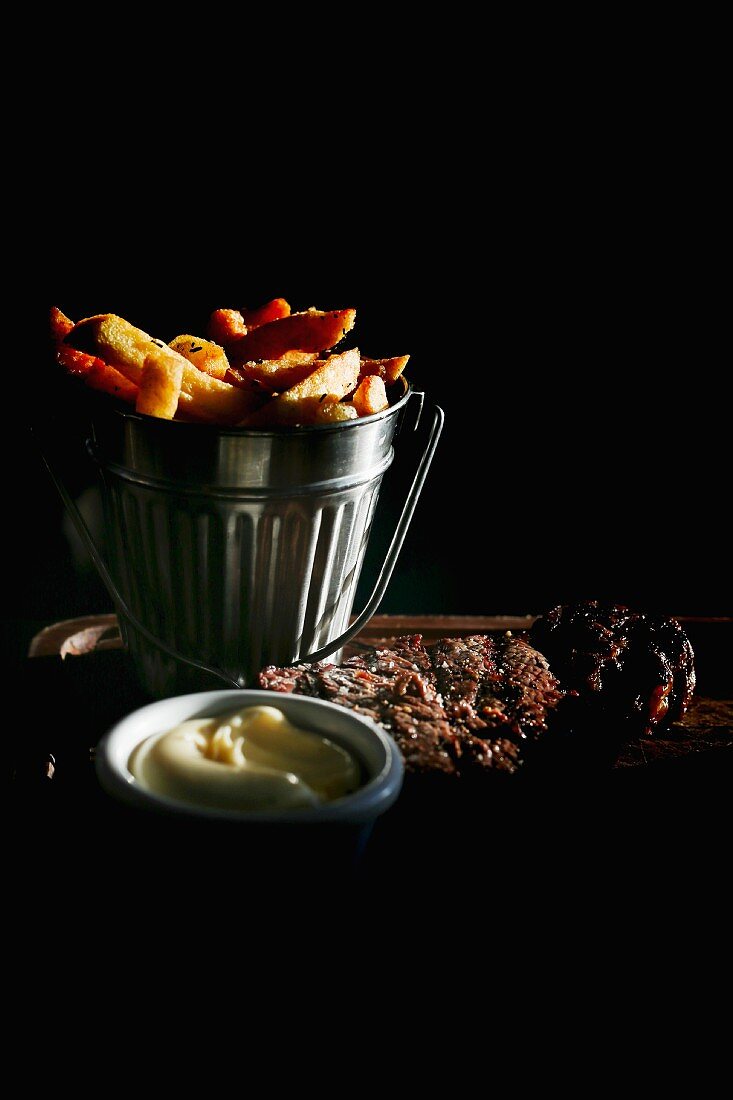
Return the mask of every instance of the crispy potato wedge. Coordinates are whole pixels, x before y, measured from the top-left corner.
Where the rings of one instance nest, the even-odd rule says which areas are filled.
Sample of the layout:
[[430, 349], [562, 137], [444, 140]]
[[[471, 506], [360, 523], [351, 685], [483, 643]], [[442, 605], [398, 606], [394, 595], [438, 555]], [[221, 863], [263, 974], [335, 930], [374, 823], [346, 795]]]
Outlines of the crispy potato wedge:
[[[137, 385], [140, 384], [143, 366], [147, 357], [156, 355], [156, 348], [161, 351], [163, 357], [179, 354], [122, 318], [111, 313], [88, 318], [78, 323], [64, 339], [65, 344], [87, 353], [99, 355]], [[219, 423], [235, 423], [261, 403], [262, 398], [199, 371], [183, 357], [179, 357], [184, 365], [179, 406], [188, 418]]]
[[408, 355], [386, 359], [376, 359], [362, 358], [360, 372], [360, 379], [374, 374], [380, 376], [387, 385], [395, 382], [403, 372], [410, 357]]
[[274, 397], [259, 409], [242, 420], [239, 426], [254, 428], [267, 428], [307, 426], [319, 423], [339, 422], [343, 420], [356, 418], [357, 414], [355, 409], [351, 406], [351, 412], [335, 413], [333, 409], [342, 406], [336, 395], [323, 394], [319, 396], [309, 396], [298, 401], [288, 402], [282, 401], [281, 397]]
[[248, 376], [245, 372], [237, 368], [230, 367], [224, 379], [225, 382], [252, 394], [261, 394], [264, 401], [275, 394], [274, 392], [265, 387], [257, 380]]
[[357, 384], [360, 358], [358, 349], [352, 349], [345, 352], [333, 355], [321, 362], [314, 371], [295, 385], [281, 393], [277, 400], [288, 403], [296, 403], [312, 397], [319, 398], [324, 394], [334, 397], [339, 400], [354, 389]]
[[361, 359], [358, 349], [327, 354], [354, 325], [355, 310], [320, 311], [314, 308], [294, 315], [285, 299], [275, 299], [255, 311], [217, 310], [211, 315], [208, 330], [220, 340], [206, 340], [184, 333], [167, 345], [115, 314], [100, 314], [75, 324], [56, 306], [50, 312], [50, 329], [56, 344], [58, 360], [69, 373], [82, 377], [87, 384], [137, 405], [138, 411], [162, 418], [267, 428], [280, 426], [341, 423], [388, 409], [386, 387], [399, 379], [410, 356], [387, 359]]
[[282, 298], [277, 298], [256, 309], [242, 309], [241, 316], [248, 329], [253, 329], [275, 320], [291, 316], [291, 308], [288, 302]]
[[231, 369], [227, 378], [235, 384], [243, 384], [235, 379], [248, 379], [252, 382], [265, 387], [271, 392], [280, 392], [293, 386], [308, 376], [316, 367], [318, 360], [317, 353], [301, 352], [289, 352], [279, 359], [243, 363], [240, 367]]
[[168, 346], [191, 363], [199, 370], [213, 377], [223, 380], [229, 368], [229, 362], [223, 347], [216, 343], [184, 334], [171, 341]]
[[346, 402], [335, 402], [326, 400], [318, 404], [315, 415], [315, 423], [337, 423], [349, 420], [357, 419], [359, 414], [353, 404]]
[[217, 309], [211, 315], [207, 327], [209, 339], [223, 346], [240, 336], [246, 335], [247, 327], [241, 314], [238, 310], [224, 309]]
[[377, 375], [369, 375], [362, 380], [355, 392], [352, 399], [353, 404], [360, 416], [368, 416], [382, 411], [389, 407], [384, 381]]
[[289, 351], [319, 352], [332, 348], [353, 327], [356, 313], [353, 309], [328, 312], [310, 311], [293, 315], [264, 324], [229, 344], [228, 351], [232, 365], [238, 367], [247, 362], [278, 359]]
[[267, 396], [244, 390], [196, 370], [188, 363], [184, 369], [180, 403], [189, 417], [224, 424], [235, 424], [243, 415], [259, 407]]
[[163, 342], [154, 339], [148, 334], [132, 325], [122, 318], [112, 314], [103, 314], [86, 318], [78, 323], [74, 327], [64, 338], [64, 343], [87, 354], [98, 356], [118, 369], [135, 384], [139, 384], [145, 359], [153, 346], [164, 347]]
[[63, 313], [59, 308], [54, 306], [50, 311], [50, 323], [51, 335], [55, 341], [60, 342], [63, 338], [74, 326], [74, 322]]
[[164, 419], [173, 419], [177, 410], [180, 396], [184, 365], [181, 356], [172, 352], [166, 356], [163, 349], [157, 349], [155, 354], [149, 354], [144, 361], [136, 404], [137, 412]]
[[60, 344], [57, 355], [58, 361], [69, 374], [79, 377], [90, 387], [134, 405], [138, 392], [138, 386], [128, 380], [125, 376], [96, 357], [85, 354]]
[[57, 359], [60, 364], [69, 374], [82, 378], [89, 387], [134, 404], [138, 391], [138, 387], [98, 357], [80, 352], [64, 344], [62, 339], [74, 328], [74, 322], [57, 307], [52, 307], [50, 314], [50, 324], [51, 334], [57, 346]]
[[[316, 369], [299, 383], [270, 400], [258, 410], [242, 420], [241, 425], [249, 427], [268, 427], [306, 425], [322, 422], [318, 416], [325, 416], [333, 421], [341, 414], [325, 413], [326, 407], [340, 403], [341, 398], [354, 389], [358, 381], [359, 358], [358, 349], [351, 349], [320, 362]], [[346, 412], [341, 418], [353, 419], [352, 414]]]

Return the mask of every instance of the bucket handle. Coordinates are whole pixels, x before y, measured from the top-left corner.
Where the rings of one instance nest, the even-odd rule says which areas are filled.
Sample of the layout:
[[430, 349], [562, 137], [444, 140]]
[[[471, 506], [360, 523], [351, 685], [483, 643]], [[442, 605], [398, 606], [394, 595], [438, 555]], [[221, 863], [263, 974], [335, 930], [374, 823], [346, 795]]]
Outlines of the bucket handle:
[[223, 671], [180, 653], [155, 636], [133, 613], [120, 593], [85, 521], [61, 478], [54, 468], [43, 450], [39, 448], [41, 458], [58, 492], [79, 536], [87, 550], [112, 600], [121, 623], [125, 620], [149, 642], [164, 653], [178, 661], [209, 673], [226, 682], [229, 686], [239, 689], [241, 684]]
[[[389, 548], [371, 595], [363, 610], [342, 634], [322, 648], [292, 662], [288, 667], [322, 660], [336, 652], [361, 631], [375, 613], [385, 593], [393, 572], [437, 446], [444, 423], [444, 412], [438, 405], [432, 405], [433, 417], [427, 441], [406, 499]], [[413, 432], [418, 429], [424, 411], [425, 393], [411, 390], [410, 401], [413, 397], [419, 401]]]
[[[344, 633], [318, 650], [298, 658], [291, 665], [322, 660], [339, 650], [364, 627], [375, 612], [385, 593], [393, 572], [437, 446], [444, 422], [443, 410], [434, 404], [432, 421], [427, 440], [386, 556], [371, 595], [363, 610]], [[131, 610], [116, 585], [85, 521], [61, 478], [39, 446], [41, 458], [83, 543], [87, 550], [113, 602], [117, 614], [150, 643], [173, 659], [219, 678], [232, 687], [240, 689], [242, 684], [224, 671], [181, 653], [154, 635]], [[419, 405], [413, 430], [417, 430], [422, 419], [425, 397], [423, 392], [411, 390], [410, 399], [415, 398]]]

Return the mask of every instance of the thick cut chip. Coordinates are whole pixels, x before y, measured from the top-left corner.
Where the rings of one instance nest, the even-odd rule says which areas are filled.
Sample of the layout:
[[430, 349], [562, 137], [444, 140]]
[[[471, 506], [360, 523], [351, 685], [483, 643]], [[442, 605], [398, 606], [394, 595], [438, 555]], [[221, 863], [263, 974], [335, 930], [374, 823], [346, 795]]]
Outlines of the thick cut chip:
[[311, 396], [292, 402], [282, 401], [280, 397], [273, 398], [258, 410], [243, 419], [239, 426], [254, 428], [269, 428], [307, 426], [323, 423], [335, 423], [358, 418], [358, 414], [353, 406], [339, 401], [336, 395], [325, 393], [317, 397]]
[[[115, 367], [136, 385], [140, 384], [143, 366], [148, 356], [154, 357], [160, 350], [161, 358], [179, 354], [117, 315], [107, 314], [86, 319], [78, 324], [64, 339], [64, 343], [90, 354], [96, 354]], [[261, 398], [199, 371], [183, 357], [179, 357], [184, 364], [179, 409], [187, 418], [218, 423], [236, 423], [261, 403]]]
[[62, 344], [58, 349], [57, 357], [60, 364], [69, 374], [82, 378], [85, 384], [89, 387], [121, 399], [131, 404], [135, 402], [138, 392], [138, 386], [128, 380], [125, 376], [96, 357], [84, 354]]
[[327, 312], [309, 311], [269, 322], [228, 344], [229, 359], [234, 367], [255, 360], [278, 359], [289, 351], [319, 352], [332, 348], [354, 327], [355, 309]]
[[225, 379], [236, 385], [245, 384], [247, 380], [258, 385], [266, 387], [270, 392], [280, 392], [290, 388], [305, 378], [317, 368], [317, 353], [309, 352], [289, 352], [279, 359], [243, 363], [240, 367], [230, 369]]
[[378, 375], [371, 375], [364, 378], [354, 393], [352, 400], [357, 411], [360, 416], [367, 416], [380, 412], [389, 407], [384, 382]]
[[219, 345], [225, 346], [233, 340], [247, 333], [247, 327], [241, 313], [235, 310], [221, 308], [216, 310], [211, 315], [207, 327], [208, 337]]
[[213, 377], [223, 380], [229, 368], [229, 363], [225, 351], [219, 344], [189, 335], [180, 335], [169, 343], [169, 347], [178, 353], [195, 366], [199, 370]]
[[288, 302], [282, 298], [277, 298], [256, 309], [242, 309], [241, 316], [248, 329], [253, 329], [275, 320], [291, 316], [291, 308]]
[[50, 328], [53, 339], [60, 343], [63, 338], [74, 326], [74, 322], [63, 313], [59, 308], [54, 306], [50, 311]]
[[225, 425], [237, 423], [244, 415], [260, 406], [266, 397], [258, 393], [244, 390], [196, 370], [188, 363], [184, 370], [179, 411], [185, 412], [188, 418], [217, 423]]
[[78, 323], [64, 339], [64, 343], [85, 353], [98, 356], [118, 369], [133, 382], [139, 384], [145, 359], [154, 347], [165, 347], [162, 341], [155, 339], [117, 315], [111, 314], [104, 314], [86, 318]]
[[320, 399], [313, 397], [308, 398], [296, 403], [282, 402], [279, 397], [273, 397], [259, 409], [244, 418], [240, 423], [239, 427], [262, 428], [293, 427], [307, 425], [314, 423]]
[[[319, 413], [323, 413], [321, 406], [338, 404], [343, 397], [354, 389], [358, 381], [359, 358], [358, 349], [352, 349], [323, 360], [310, 375], [294, 386], [270, 400], [258, 410], [242, 420], [242, 426], [264, 428], [268, 427], [306, 425], [319, 423]], [[346, 413], [347, 419], [352, 419], [352, 414]]]
[[264, 400], [274, 395], [273, 391], [264, 386], [255, 379], [248, 376], [245, 372], [240, 369], [230, 367], [225, 377], [224, 381], [233, 386], [252, 394], [261, 394]]
[[315, 423], [337, 423], [357, 419], [359, 414], [353, 404], [346, 402], [335, 402], [326, 400], [318, 405], [315, 417]]
[[274, 299], [256, 310], [217, 309], [211, 316], [208, 329], [213, 341], [186, 334], [176, 337], [169, 346], [114, 314], [100, 314], [75, 324], [56, 306], [50, 312], [50, 325], [60, 364], [91, 386], [137, 404], [138, 410], [149, 415], [230, 426], [267, 428], [342, 423], [388, 409], [387, 387], [398, 380], [410, 358], [362, 359], [357, 349], [334, 354], [333, 349], [354, 325], [355, 309], [323, 311], [314, 308], [292, 315], [286, 299]]
[[50, 325], [52, 337], [56, 343], [58, 363], [70, 374], [82, 378], [87, 386], [133, 404], [139, 388], [113, 368], [97, 357], [80, 352], [62, 342], [65, 335], [73, 329], [75, 323], [56, 307], [50, 310]]
[[315, 397], [319, 398], [324, 394], [340, 399], [352, 391], [357, 384], [360, 360], [358, 349], [351, 349], [345, 352], [333, 355], [319, 364], [315, 370], [297, 384], [281, 393], [276, 400], [296, 403], [306, 398]]
[[360, 370], [360, 379], [373, 374], [382, 378], [385, 384], [393, 384], [403, 372], [410, 357], [408, 355], [386, 359], [376, 359], [362, 358]]
[[171, 352], [168, 356], [163, 355], [164, 349], [158, 349], [154, 355], [148, 355], [144, 362], [136, 405], [137, 412], [164, 419], [173, 419], [177, 410], [180, 396], [184, 365], [180, 356]]

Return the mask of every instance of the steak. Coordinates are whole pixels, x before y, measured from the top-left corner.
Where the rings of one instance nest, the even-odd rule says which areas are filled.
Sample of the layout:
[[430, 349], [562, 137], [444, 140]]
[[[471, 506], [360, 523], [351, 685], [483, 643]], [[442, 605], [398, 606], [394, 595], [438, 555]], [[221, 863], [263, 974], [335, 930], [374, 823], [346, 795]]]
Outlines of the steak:
[[603, 605], [594, 600], [576, 605], [558, 606], [537, 620], [531, 629], [530, 640], [547, 658], [564, 687], [575, 694], [578, 705], [607, 722], [615, 721], [628, 741], [632, 735], [653, 733], [684, 714], [692, 697], [695, 685], [694, 655], [689, 641], [677, 620], [654, 618], [617, 605]]
[[455, 776], [488, 771], [512, 775], [532, 760], [535, 747], [547, 734], [564, 695], [545, 658], [523, 638], [508, 634], [501, 637], [478, 635], [465, 638], [443, 639], [427, 650], [419, 634], [397, 638], [391, 648], [380, 648], [350, 658], [340, 666], [324, 663], [283, 668], [267, 667], [260, 675], [260, 685], [265, 689], [318, 696], [361, 713], [382, 725], [391, 733], [400, 748], [408, 771], [439, 773]]
[[267, 667], [259, 676], [261, 687], [278, 692], [293, 692], [326, 699], [371, 718], [391, 732], [403, 755], [407, 772], [466, 777], [470, 775], [558, 772], [612, 763], [624, 741], [660, 729], [685, 713], [695, 687], [694, 654], [685, 633], [675, 620], [654, 618], [622, 607], [593, 601], [573, 606], [558, 606], [537, 620], [528, 635], [482, 635], [442, 639], [426, 648], [420, 635], [401, 636], [388, 648], [374, 648], [341, 664], [302, 664], [287, 668]]

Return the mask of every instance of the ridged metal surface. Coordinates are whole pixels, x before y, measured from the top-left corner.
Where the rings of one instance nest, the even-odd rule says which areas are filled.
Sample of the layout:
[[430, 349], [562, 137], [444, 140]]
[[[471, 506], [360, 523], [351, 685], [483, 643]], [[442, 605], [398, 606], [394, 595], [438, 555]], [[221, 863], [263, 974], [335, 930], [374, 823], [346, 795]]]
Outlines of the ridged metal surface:
[[[103, 475], [107, 549], [113, 576], [132, 613], [153, 635], [183, 655], [224, 671], [243, 685], [253, 683], [259, 670], [268, 663], [284, 664], [315, 651], [338, 637], [348, 625], [382, 479], [393, 458], [392, 443], [406, 399], [382, 415], [328, 429], [268, 433], [176, 430], [198, 427], [131, 418], [111, 427], [97, 424], [92, 448]], [[144, 686], [154, 695], [168, 695], [220, 685], [207, 674], [169, 657], [127, 624], [126, 637]]]
[[[223, 669], [244, 684], [251, 683], [265, 663], [286, 663], [323, 646], [345, 629], [350, 615], [382, 477], [348, 490], [292, 500], [220, 502], [198, 496], [167, 495], [107, 473], [106, 480], [107, 531], [114, 573], [131, 610], [158, 637], [181, 652]], [[204, 674], [176, 663], [129, 630], [128, 642], [149, 690], [158, 695], [197, 689], [210, 682]]]

